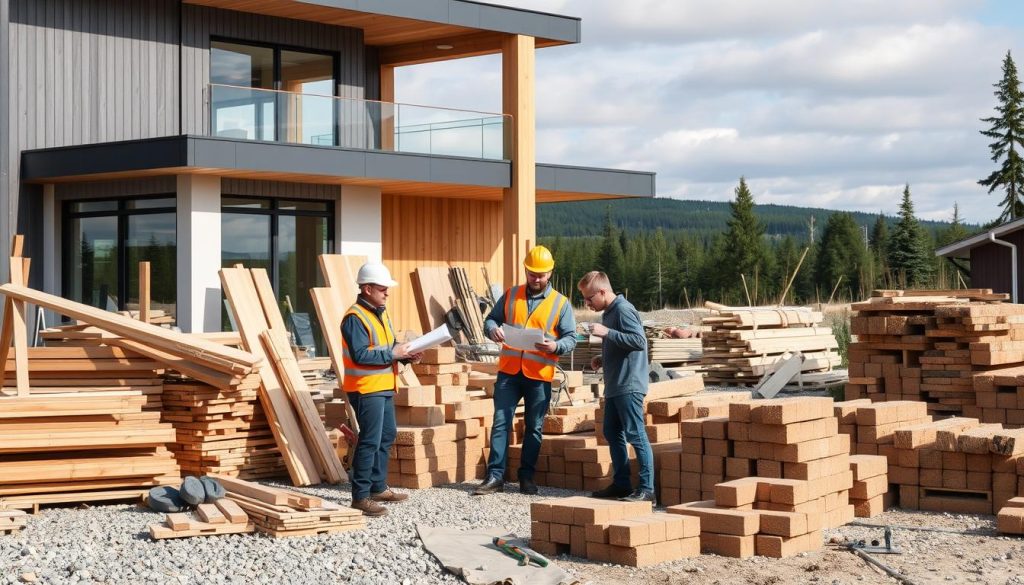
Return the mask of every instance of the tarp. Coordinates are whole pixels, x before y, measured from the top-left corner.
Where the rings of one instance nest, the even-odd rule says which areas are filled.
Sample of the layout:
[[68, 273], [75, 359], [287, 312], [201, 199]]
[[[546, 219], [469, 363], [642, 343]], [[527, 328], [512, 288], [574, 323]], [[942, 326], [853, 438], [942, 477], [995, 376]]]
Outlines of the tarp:
[[471, 585], [571, 585], [579, 582], [576, 578], [554, 565], [550, 558], [547, 567], [541, 568], [532, 563], [525, 566], [519, 565], [517, 560], [505, 554], [491, 543], [494, 537], [499, 536], [520, 547], [528, 547], [528, 543], [503, 529], [494, 527], [461, 530], [445, 527], [433, 527], [417, 524], [417, 532], [426, 550], [435, 556], [448, 571], [460, 576]]

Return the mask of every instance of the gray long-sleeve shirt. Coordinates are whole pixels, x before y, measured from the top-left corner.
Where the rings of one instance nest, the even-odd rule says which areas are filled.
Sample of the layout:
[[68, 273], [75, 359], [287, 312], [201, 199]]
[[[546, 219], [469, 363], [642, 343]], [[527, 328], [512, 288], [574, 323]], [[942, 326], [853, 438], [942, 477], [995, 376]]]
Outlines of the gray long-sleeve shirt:
[[[556, 327], [557, 335], [555, 354], [562, 355], [570, 352], [576, 347], [576, 326], [574, 313], [568, 301], [562, 308]], [[504, 324], [505, 313], [504, 313], [506, 298], [510, 291], [506, 291], [498, 300], [485, 320], [485, 333], [490, 339], [493, 330]], [[526, 297], [528, 313], [532, 314], [539, 304], [554, 292], [549, 284], [541, 294], [532, 297], [527, 290], [527, 297]]]
[[648, 390], [649, 372], [647, 349], [647, 342], [639, 314], [635, 307], [620, 294], [604, 311], [602, 317], [602, 324], [610, 330], [602, 342], [602, 356], [604, 375], [604, 397], [614, 397], [636, 392], [646, 395]]

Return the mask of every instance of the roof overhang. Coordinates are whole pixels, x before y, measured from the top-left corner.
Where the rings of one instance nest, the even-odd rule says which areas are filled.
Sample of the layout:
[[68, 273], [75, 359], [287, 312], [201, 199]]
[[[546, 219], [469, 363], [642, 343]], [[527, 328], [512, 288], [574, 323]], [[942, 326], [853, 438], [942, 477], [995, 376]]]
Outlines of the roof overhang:
[[[459, 198], [501, 201], [503, 190], [511, 186], [511, 165], [509, 161], [257, 141], [216, 137], [183, 135], [179, 136], [23, 151], [21, 161], [21, 179], [27, 183], [66, 183], [185, 174], [202, 174], [215, 176], [324, 184], [379, 186], [383, 193], [404, 196]], [[538, 164], [536, 175], [537, 203], [630, 197], [653, 197], [655, 193], [655, 173], [647, 172], [542, 164]]]
[[970, 251], [975, 248], [981, 246], [991, 243], [990, 234], [997, 238], [1005, 234], [1017, 231], [1024, 228], [1024, 217], [998, 226], [976, 235], [954, 242], [936, 250], [935, 254], [937, 257], [970, 258]]
[[250, 0], [244, 3], [233, 0], [183, 0], [185, 4], [191, 4], [362, 29], [366, 45], [379, 47], [381, 64], [402, 65], [496, 53], [501, 51], [501, 41], [511, 33], [535, 37], [537, 47], [579, 43], [581, 36], [581, 22], [579, 18], [465, 0]]

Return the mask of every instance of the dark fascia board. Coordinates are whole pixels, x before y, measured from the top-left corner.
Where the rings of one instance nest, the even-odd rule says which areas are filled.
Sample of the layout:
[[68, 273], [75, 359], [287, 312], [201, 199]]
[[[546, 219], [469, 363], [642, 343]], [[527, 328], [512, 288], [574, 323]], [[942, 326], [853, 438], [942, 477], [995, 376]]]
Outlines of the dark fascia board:
[[308, 4], [459, 26], [476, 29], [518, 34], [570, 43], [579, 43], [581, 39], [581, 18], [465, 0], [302, 0]]
[[510, 184], [511, 165], [508, 161], [380, 151], [186, 135], [170, 137], [23, 151], [21, 161], [22, 181], [38, 182], [97, 174], [126, 173], [151, 170], [193, 168], [297, 174], [335, 178], [354, 177], [470, 185], [505, 188]]
[[542, 190], [624, 196], [625, 197], [654, 197], [656, 193], [656, 173], [650, 172], [538, 163], [537, 169], [536, 189]]

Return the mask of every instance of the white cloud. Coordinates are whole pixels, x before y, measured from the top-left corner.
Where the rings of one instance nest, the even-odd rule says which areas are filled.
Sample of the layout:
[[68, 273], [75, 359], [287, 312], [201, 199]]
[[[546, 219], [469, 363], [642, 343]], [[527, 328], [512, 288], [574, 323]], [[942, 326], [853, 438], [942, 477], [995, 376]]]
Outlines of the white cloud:
[[[896, 211], [903, 185], [909, 182], [920, 217], [948, 219], [957, 200], [967, 221], [984, 222], [998, 215], [998, 198], [975, 183], [993, 169], [979, 119], [993, 113], [992, 85], [1001, 77], [1001, 60], [1008, 48], [1021, 55], [1020, 31], [994, 22], [1022, 20], [1016, 13], [1000, 19], [999, 11], [1022, 11], [1013, 3], [989, 4], [980, 0], [685, 0], [507, 0], [502, 4], [583, 17], [583, 44], [538, 50], [537, 63], [538, 161], [656, 171], [659, 196], [725, 200], [731, 198], [738, 176], [746, 176], [758, 201], [890, 213]], [[397, 83], [399, 101], [487, 111], [501, 110], [500, 58], [493, 56], [399, 69]]]

